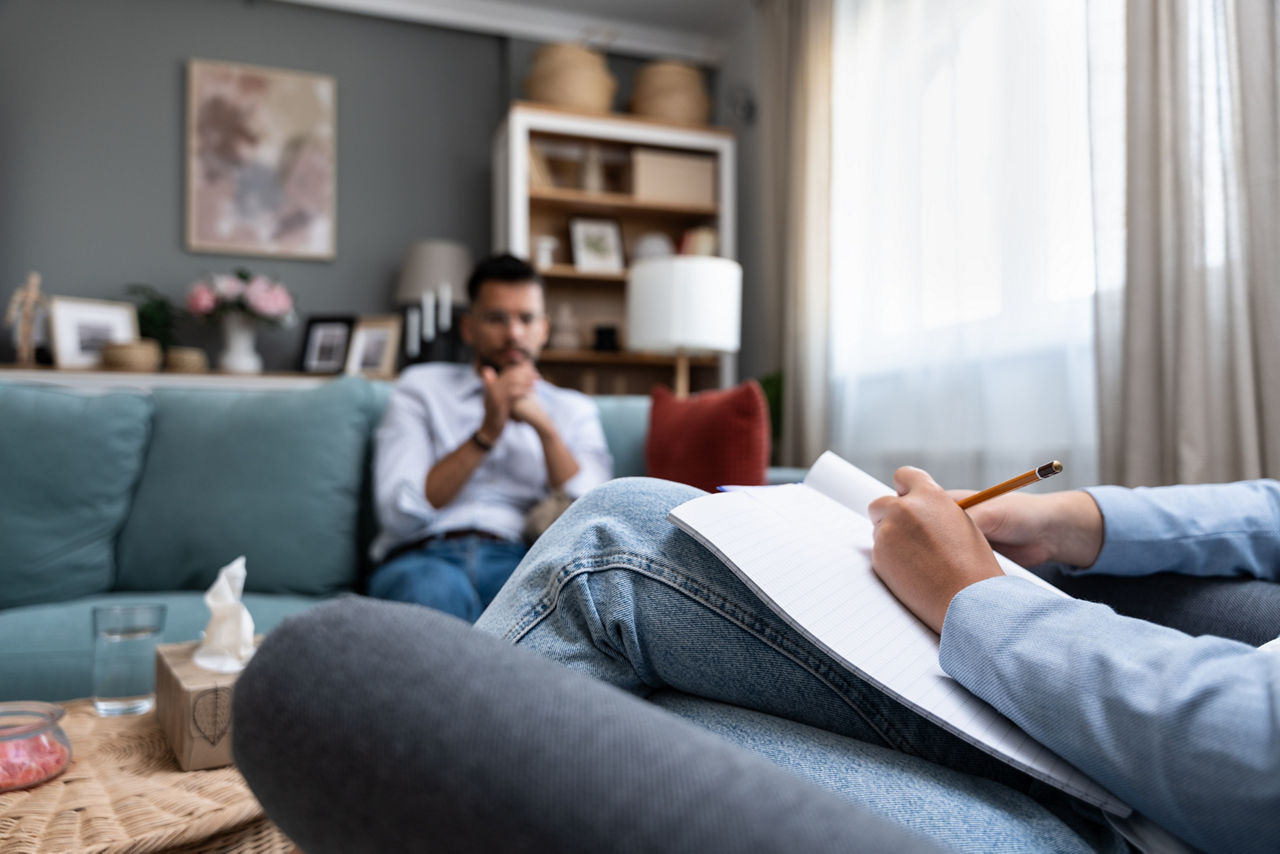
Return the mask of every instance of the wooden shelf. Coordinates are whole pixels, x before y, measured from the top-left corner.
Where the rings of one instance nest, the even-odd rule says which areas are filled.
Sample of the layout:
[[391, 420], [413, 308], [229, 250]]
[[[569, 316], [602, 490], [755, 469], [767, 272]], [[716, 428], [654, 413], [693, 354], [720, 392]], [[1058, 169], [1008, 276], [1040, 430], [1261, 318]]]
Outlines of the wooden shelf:
[[610, 283], [625, 283], [628, 277], [627, 271], [615, 272], [598, 272], [582, 271], [571, 265], [565, 264], [556, 264], [540, 269], [539, 273], [547, 280], [567, 280]]
[[[606, 366], [640, 366], [675, 367], [676, 355], [631, 351], [556, 350], [543, 350], [538, 361], [553, 364], [564, 364]], [[705, 355], [690, 356], [690, 365], [696, 367], [715, 367], [718, 363], [718, 357]]]
[[641, 200], [624, 193], [603, 193], [556, 187], [529, 187], [530, 204], [560, 207], [614, 214], [645, 213], [699, 217], [709, 217], [718, 215], [718, 207], [714, 205], [694, 205]]
[[639, 116], [627, 113], [610, 112], [602, 113], [574, 109], [532, 101], [514, 101], [511, 110], [527, 113], [570, 116], [585, 119], [595, 123], [603, 122], [616, 124], [622, 127], [649, 128], [656, 125], [666, 127], [676, 132], [692, 132], [717, 135], [731, 139], [735, 136], [732, 129], [724, 127], [683, 123]]

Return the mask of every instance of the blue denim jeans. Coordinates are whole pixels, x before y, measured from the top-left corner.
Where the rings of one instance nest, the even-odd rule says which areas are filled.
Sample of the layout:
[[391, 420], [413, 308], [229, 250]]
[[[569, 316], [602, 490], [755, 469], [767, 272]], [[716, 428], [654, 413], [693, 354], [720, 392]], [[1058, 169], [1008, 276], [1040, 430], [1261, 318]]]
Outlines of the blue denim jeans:
[[611, 481], [576, 502], [536, 544], [476, 625], [571, 667], [650, 699], [860, 805], [963, 851], [1123, 851], [1127, 846], [1095, 810], [998, 761], [915, 714], [849, 673], [765, 606], [720, 560], [665, 519], [668, 510], [701, 492], [669, 482], [634, 478]]
[[378, 598], [421, 604], [474, 622], [499, 591], [527, 551], [525, 544], [474, 537], [460, 537], [456, 539], [434, 541], [396, 557], [376, 569], [369, 580], [369, 595]]

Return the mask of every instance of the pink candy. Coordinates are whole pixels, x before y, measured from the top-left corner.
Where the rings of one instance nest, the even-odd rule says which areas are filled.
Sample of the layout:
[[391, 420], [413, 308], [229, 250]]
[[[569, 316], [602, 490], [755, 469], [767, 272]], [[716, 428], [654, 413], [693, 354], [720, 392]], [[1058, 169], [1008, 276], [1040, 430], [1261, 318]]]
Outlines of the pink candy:
[[0, 792], [27, 787], [51, 778], [60, 772], [68, 762], [70, 754], [68, 748], [45, 732], [28, 738], [0, 742]]

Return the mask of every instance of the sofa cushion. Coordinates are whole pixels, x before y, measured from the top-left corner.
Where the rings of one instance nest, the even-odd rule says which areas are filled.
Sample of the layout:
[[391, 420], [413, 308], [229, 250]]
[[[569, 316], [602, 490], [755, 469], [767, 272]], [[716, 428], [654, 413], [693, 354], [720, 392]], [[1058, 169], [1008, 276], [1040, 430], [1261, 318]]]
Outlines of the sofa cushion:
[[0, 609], [75, 598], [110, 590], [115, 576], [114, 548], [140, 470], [150, 424], [151, 404], [147, 397], [131, 394], [84, 394], [44, 387], [0, 384], [0, 567]]
[[651, 401], [648, 395], [602, 395], [592, 397], [597, 406], [602, 427], [613, 463], [613, 477], [642, 476], [646, 474], [645, 459], [645, 445]]
[[379, 398], [366, 380], [343, 377], [313, 390], [262, 392], [156, 389], [153, 433], [137, 493], [119, 541], [117, 590], [157, 590], [202, 589], [211, 584], [220, 568], [242, 554], [247, 558], [246, 591], [324, 595], [354, 587], [359, 563], [360, 500], [365, 463]]
[[710, 491], [721, 485], [759, 485], [765, 483], [770, 451], [769, 415], [766, 400], [758, 382], [750, 379], [731, 389], [701, 392], [680, 400], [666, 387], [658, 386], [653, 389], [646, 449], [647, 472], [649, 476], [685, 483]]
[[[198, 639], [208, 623], [210, 612], [199, 591], [168, 593], [109, 593], [66, 602], [0, 610], [0, 701], [21, 700], [59, 701], [89, 696], [92, 692], [92, 609], [98, 605], [165, 603], [166, 607], [165, 627], [160, 642], [171, 643]], [[286, 617], [303, 612], [321, 601], [314, 597], [246, 593], [243, 600], [253, 618], [256, 634], [267, 634]]]

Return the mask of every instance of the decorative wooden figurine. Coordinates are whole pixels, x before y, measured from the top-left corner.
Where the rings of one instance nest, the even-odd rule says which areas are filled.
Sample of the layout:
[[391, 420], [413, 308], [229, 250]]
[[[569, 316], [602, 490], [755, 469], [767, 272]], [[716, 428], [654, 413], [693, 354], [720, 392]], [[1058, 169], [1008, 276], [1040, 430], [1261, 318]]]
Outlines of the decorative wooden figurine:
[[15, 341], [17, 352], [17, 364], [25, 366], [35, 365], [35, 315], [37, 310], [47, 306], [47, 299], [40, 293], [41, 277], [39, 273], [34, 271], [28, 274], [26, 283], [18, 288], [13, 295], [8, 306], [5, 318], [6, 325], [15, 326]]

